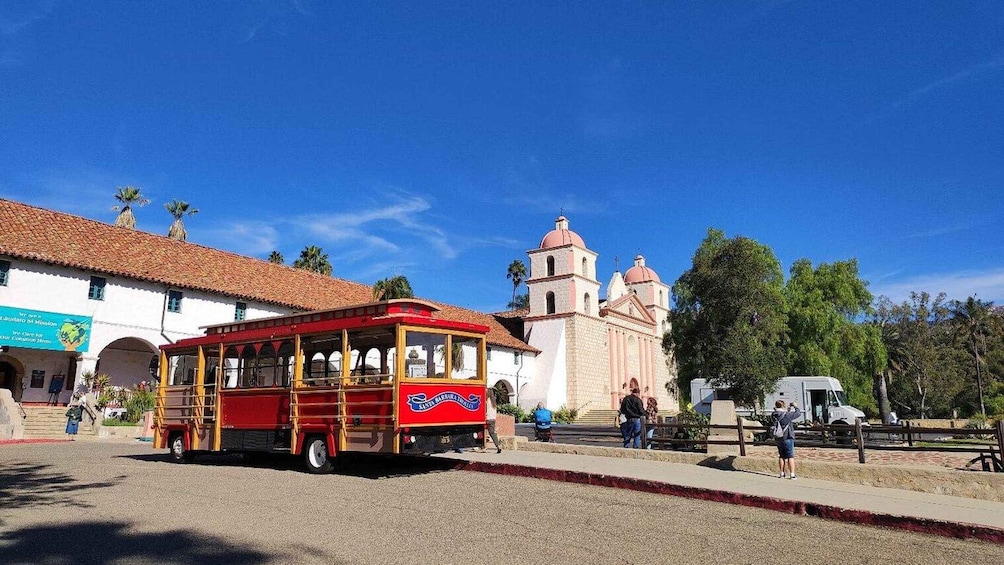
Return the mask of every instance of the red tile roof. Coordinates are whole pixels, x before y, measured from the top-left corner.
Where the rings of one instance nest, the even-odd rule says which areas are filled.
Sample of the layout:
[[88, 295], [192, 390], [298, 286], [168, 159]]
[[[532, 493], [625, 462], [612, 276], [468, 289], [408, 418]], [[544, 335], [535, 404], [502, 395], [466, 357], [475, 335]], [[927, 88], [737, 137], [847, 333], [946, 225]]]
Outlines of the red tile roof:
[[[81, 217], [0, 199], [0, 255], [156, 283], [273, 304], [297, 310], [319, 310], [369, 302], [373, 299], [371, 286], [336, 278], [144, 232], [119, 227]], [[442, 318], [481, 324], [489, 327], [488, 341], [493, 344], [531, 352], [536, 350], [513, 336], [490, 315], [443, 304]]]

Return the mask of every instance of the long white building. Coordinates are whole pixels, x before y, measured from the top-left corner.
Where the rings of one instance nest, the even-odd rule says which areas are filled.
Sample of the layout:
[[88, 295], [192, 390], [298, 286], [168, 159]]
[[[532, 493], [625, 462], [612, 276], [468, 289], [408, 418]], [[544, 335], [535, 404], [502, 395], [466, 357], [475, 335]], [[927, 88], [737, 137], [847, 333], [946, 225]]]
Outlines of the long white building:
[[[155, 374], [157, 347], [182, 338], [203, 335], [200, 327], [212, 324], [370, 302], [372, 298], [370, 286], [143, 232], [122, 228], [76, 216], [0, 199], [0, 387], [9, 389], [17, 402], [67, 404], [85, 372], [110, 375], [112, 385], [131, 387]], [[493, 316], [439, 303], [441, 317], [489, 326], [489, 383], [511, 392], [532, 372], [538, 349], [511, 335]]]

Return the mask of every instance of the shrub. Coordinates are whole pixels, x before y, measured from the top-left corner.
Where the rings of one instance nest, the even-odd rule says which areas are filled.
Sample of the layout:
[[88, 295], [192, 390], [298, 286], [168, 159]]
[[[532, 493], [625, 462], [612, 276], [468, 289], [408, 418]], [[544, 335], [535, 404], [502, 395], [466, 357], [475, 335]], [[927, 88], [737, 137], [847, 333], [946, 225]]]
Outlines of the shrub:
[[137, 389], [130, 394], [129, 398], [122, 404], [126, 411], [123, 419], [129, 422], [138, 422], [142, 417], [144, 412], [153, 409], [155, 404], [155, 396], [153, 392], [147, 389]]
[[[968, 421], [965, 426], [966, 429], [981, 430], [989, 430], [993, 428], [988, 418], [982, 414], [974, 414]], [[969, 437], [981, 439], [992, 439], [994, 434], [987, 434], [983, 435], [967, 436]]]
[[[676, 416], [676, 422], [684, 424], [696, 424], [706, 426], [710, 425], [710, 416], [695, 412], [691, 404], [688, 404], [685, 409], [681, 410]], [[677, 435], [682, 438], [702, 441], [707, 439], [709, 428], [705, 427], [701, 428], [683, 428], [677, 431]]]
[[[578, 413], [578, 409], [571, 409], [564, 406], [553, 412], [552, 417], [553, 421], [560, 423], [567, 424], [573, 423], [577, 419]], [[532, 421], [532, 414], [531, 419]]]
[[517, 423], [521, 423], [526, 422], [529, 415], [518, 406], [506, 403], [507, 404], [502, 404], [497, 407], [497, 413], [512, 415]]

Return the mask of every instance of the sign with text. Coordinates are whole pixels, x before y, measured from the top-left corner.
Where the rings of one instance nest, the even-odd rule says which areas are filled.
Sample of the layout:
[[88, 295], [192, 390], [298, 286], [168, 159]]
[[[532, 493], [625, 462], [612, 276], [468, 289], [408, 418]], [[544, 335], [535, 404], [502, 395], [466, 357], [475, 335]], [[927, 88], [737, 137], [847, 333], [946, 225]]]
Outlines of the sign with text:
[[86, 352], [92, 325], [92, 318], [88, 316], [71, 315], [18, 308], [0, 307], [0, 345], [28, 348], [65, 351]]

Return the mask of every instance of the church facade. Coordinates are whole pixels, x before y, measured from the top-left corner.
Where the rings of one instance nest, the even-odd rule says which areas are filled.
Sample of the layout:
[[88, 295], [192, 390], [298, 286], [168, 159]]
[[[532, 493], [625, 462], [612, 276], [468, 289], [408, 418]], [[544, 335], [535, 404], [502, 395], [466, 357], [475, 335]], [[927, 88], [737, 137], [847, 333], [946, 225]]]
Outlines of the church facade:
[[596, 269], [597, 253], [589, 249], [578, 234], [570, 230], [568, 219], [561, 215], [536, 249], [528, 251], [531, 276], [526, 282], [529, 294], [529, 310], [523, 318], [524, 340], [538, 351], [533, 379], [520, 390], [519, 403], [523, 408], [531, 408], [541, 401], [552, 409], [563, 406], [584, 411], [617, 409], [621, 399], [635, 387], [640, 388], [643, 399], [655, 396], [663, 413], [675, 413], [678, 403], [673, 366], [662, 349], [662, 337], [669, 328], [668, 322], [670, 289], [639, 255], [624, 276], [615, 271], [607, 285], [605, 300], [600, 299], [601, 286]]

